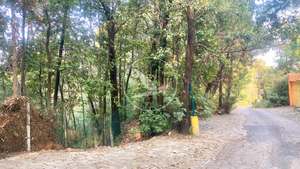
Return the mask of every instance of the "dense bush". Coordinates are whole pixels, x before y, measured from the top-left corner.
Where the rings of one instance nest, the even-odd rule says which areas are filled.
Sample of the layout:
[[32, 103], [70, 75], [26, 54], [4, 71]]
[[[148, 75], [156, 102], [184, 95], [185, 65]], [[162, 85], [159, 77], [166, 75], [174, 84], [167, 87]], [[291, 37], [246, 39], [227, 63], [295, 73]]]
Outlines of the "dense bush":
[[216, 103], [215, 103], [211, 100], [209, 95], [207, 94], [203, 95], [205, 96], [199, 95], [198, 97], [194, 97], [195, 105], [196, 108], [195, 109], [196, 116], [197, 116], [202, 119], [206, 119], [212, 116], [214, 111], [216, 108]]
[[253, 107], [256, 108], [267, 108], [274, 107], [274, 105], [268, 100], [260, 100], [260, 101], [255, 103]]
[[273, 87], [268, 91], [267, 90], [267, 95], [266, 99], [260, 101], [255, 103], [254, 106], [256, 108], [267, 108], [272, 107], [285, 106], [289, 105], [289, 97], [288, 82], [288, 78], [286, 77], [276, 82], [275, 83]]
[[146, 111], [142, 111], [142, 112], [139, 116], [138, 120], [139, 118], [138, 126], [132, 132], [132, 133], [136, 133], [140, 132], [145, 135], [156, 135], [161, 133], [171, 128], [174, 123], [181, 121], [184, 116], [184, 112], [182, 108], [182, 102], [180, 102], [178, 98], [175, 97], [174, 99], [170, 97], [166, 97], [166, 102], [169, 102], [171, 98], [174, 101], [172, 101], [163, 109], [155, 111], [149, 111], [151, 110]]
[[289, 105], [289, 97], [288, 82], [288, 78], [286, 77], [279, 81], [280, 82], [275, 83], [274, 87], [271, 89], [267, 96], [267, 100], [271, 103], [276, 107], [280, 106], [284, 106]]

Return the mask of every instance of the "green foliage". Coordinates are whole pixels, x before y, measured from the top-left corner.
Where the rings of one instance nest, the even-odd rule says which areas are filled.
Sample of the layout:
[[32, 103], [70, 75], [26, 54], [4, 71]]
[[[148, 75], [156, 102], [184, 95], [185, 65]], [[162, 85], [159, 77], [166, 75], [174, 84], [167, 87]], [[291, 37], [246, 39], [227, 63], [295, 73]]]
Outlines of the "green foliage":
[[182, 106], [182, 102], [180, 102], [178, 98], [176, 98], [168, 105], [167, 105], [165, 109], [157, 111], [149, 111], [151, 110], [146, 111], [142, 111], [142, 112], [139, 116], [138, 120], [139, 118], [138, 126], [131, 132], [134, 133], [141, 132], [142, 134], [147, 135], [156, 135], [161, 133], [169, 129], [175, 124], [178, 122], [180, 122], [185, 115], [184, 114], [184, 109], [180, 107]]
[[274, 87], [270, 91], [267, 97], [267, 98], [275, 107], [280, 106], [285, 106], [289, 105], [289, 95], [288, 84], [288, 80], [287, 78], [283, 78], [282, 80], [276, 83]]
[[[196, 115], [202, 119], [206, 119], [212, 116], [214, 111], [215, 111], [216, 107], [216, 103], [215, 103], [211, 100], [211, 96], [210, 96], [207, 94], [206, 94], [203, 96], [199, 95], [201, 96], [194, 97], [194, 103], [196, 106], [195, 111]], [[191, 111], [192, 113], [192, 110]]]
[[252, 106], [255, 108], [267, 108], [274, 107], [274, 105], [268, 100], [261, 100], [257, 102]]
[[159, 134], [168, 129], [171, 127], [170, 118], [171, 116], [167, 113], [163, 113], [159, 111], [143, 111], [141, 115], [139, 116], [138, 131], [145, 135], [154, 135]]

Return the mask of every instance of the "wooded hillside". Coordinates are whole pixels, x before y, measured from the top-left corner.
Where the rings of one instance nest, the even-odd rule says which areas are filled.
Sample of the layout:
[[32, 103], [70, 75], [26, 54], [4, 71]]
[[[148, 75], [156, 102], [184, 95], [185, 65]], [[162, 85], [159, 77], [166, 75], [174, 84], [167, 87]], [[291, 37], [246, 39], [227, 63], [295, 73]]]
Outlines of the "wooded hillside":
[[[192, 109], [190, 88], [192, 84], [196, 116], [206, 119], [216, 112], [228, 114], [238, 101], [246, 97], [242, 92], [253, 79], [253, 75], [249, 70], [255, 61], [254, 56], [271, 48], [277, 48], [283, 52], [278, 66], [290, 70], [296, 66], [298, 71], [300, 29], [299, 16], [299, 3], [289, 0], [281, 1], [269, 0], [263, 3], [252, 0], [107, 0], [5, 0], [0, 2], [0, 101], [3, 102], [7, 97], [20, 95], [28, 97], [41, 117], [55, 119], [51, 122], [57, 127], [58, 142], [63, 143], [65, 139], [64, 132], [67, 131], [67, 140], [69, 147], [86, 148], [99, 144], [105, 146], [114, 142], [118, 145], [126, 129], [132, 125], [131, 121], [137, 121], [137, 126], [131, 131], [147, 136], [157, 135], [173, 128], [184, 134], [189, 134]], [[264, 91], [270, 84], [257, 79], [257, 85]], [[64, 129], [64, 119], [67, 123]]]

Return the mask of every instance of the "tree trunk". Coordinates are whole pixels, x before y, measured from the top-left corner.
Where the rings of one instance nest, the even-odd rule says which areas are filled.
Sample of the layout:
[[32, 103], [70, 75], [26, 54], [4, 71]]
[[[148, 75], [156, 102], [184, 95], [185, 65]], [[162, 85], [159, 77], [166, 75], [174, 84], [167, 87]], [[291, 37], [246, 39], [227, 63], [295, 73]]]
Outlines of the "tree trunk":
[[12, 60], [13, 72], [13, 96], [17, 96], [18, 94], [18, 88], [17, 73], [17, 69], [18, 53], [16, 46], [16, 35], [15, 20], [16, 16], [15, 18], [15, 1], [12, 1], [11, 12], [12, 17], [11, 20], [12, 37], [12, 48], [13, 56]]
[[[72, 103], [69, 103], [72, 114], [73, 118], [73, 123], [75, 131], [76, 129], [76, 122], [75, 115], [73, 109]], [[70, 90], [69, 82], [67, 83], [68, 85], [68, 92], [69, 102], [71, 101], [71, 97]]]
[[40, 99], [41, 111], [43, 112], [43, 116], [45, 116], [45, 114], [43, 110], [44, 110], [43, 101], [42, 86], [42, 78], [41, 77], [42, 73], [42, 69], [41, 60], [40, 62], [39, 77], [39, 89]]
[[[132, 67], [130, 67], [126, 82], [125, 87], [125, 94], [127, 93], [128, 89], [129, 81], [132, 71]], [[133, 40], [135, 40], [136, 36], [136, 34], [138, 23], [139, 20], [138, 20], [135, 25], [133, 36]], [[134, 46], [131, 52], [131, 63], [133, 62], [134, 56]], [[125, 98], [125, 103], [124, 101], [125, 108], [127, 105], [127, 98]], [[126, 111], [124, 113], [126, 116]]]
[[68, 147], [67, 142], [67, 120], [66, 113], [65, 104], [63, 107], [64, 114], [63, 112], [64, 116], [63, 120], [64, 118], [63, 122], [64, 120], [64, 139], [65, 147], [66, 149]]
[[81, 97], [82, 103], [83, 117], [83, 127], [85, 139], [87, 138], [87, 135], [85, 123], [85, 112], [84, 103], [82, 91], [82, 86], [81, 89]]
[[115, 138], [121, 134], [120, 123], [119, 113], [117, 104], [118, 92], [117, 75], [117, 71], [116, 62], [114, 45], [115, 35], [116, 34], [115, 29], [115, 24], [112, 19], [108, 21], [108, 24], [107, 28], [109, 39], [108, 46], [109, 50], [110, 72], [110, 79], [111, 83], [113, 86], [113, 88], [111, 92], [111, 98], [112, 122], [112, 126], [113, 134]]
[[63, 45], [64, 47], [65, 34], [66, 24], [68, 17], [67, 15], [69, 6], [68, 5], [64, 5], [64, 18], [62, 28], [62, 33], [60, 45], [59, 51], [59, 55], [58, 66], [56, 70], [56, 79], [54, 95], [54, 107], [55, 113], [57, 108], [58, 93], [58, 89], [60, 78], [60, 66], [62, 61]]
[[233, 71], [233, 57], [231, 57], [231, 62], [230, 75], [228, 79], [228, 87], [227, 92], [226, 103], [227, 101], [225, 109], [225, 113], [228, 114], [230, 113], [231, 105], [232, 107], [231, 98], [231, 91], [232, 87]]
[[[94, 119], [93, 124], [94, 130], [93, 128], [94, 136], [94, 143], [95, 147], [98, 147], [98, 140], [97, 142], [98, 138], [97, 140], [98, 137], [98, 129], [100, 125], [99, 124], [98, 119]], [[90, 96], [88, 96], [89, 104], [90, 111], [94, 114], [95, 118], [96, 117], [96, 113], [97, 114], [92, 100]], [[97, 132], [95, 132], [96, 130]]]
[[103, 146], [106, 146], [106, 95], [104, 95], [104, 101], [103, 102], [104, 106], [103, 110], [104, 108], [103, 117]]
[[25, 53], [26, 55], [25, 33], [25, 24], [26, 14], [26, 10], [24, 6], [24, 3], [22, 9], [23, 13], [23, 17], [22, 30], [22, 39], [23, 37], [22, 42], [23, 42], [22, 47], [22, 54], [21, 71], [21, 95], [24, 96], [26, 95], [25, 80], [25, 66], [26, 58]]
[[[223, 84], [223, 80], [222, 80], [218, 83], [220, 83], [219, 88], [219, 109], [221, 109], [222, 105], [222, 99], [223, 93], [222, 92]], [[220, 75], [219, 79], [222, 79], [223, 77], [223, 70], [222, 65], [223, 67], [223, 63], [220, 59], [221, 68], [220, 66]]]
[[63, 106], [63, 113], [61, 113], [61, 121], [62, 119], [61, 123], [62, 121], [61, 125], [62, 124], [61, 126], [62, 140], [64, 140], [64, 135], [63, 131], [65, 131], [64, 125], [65, 121], [64, 123], [66, 117], [65, 116], [65, 109], [64, 111], [65, 107], [64, 106], [65, 102], [63, 92], [63, 86], [64, 82], [62, 79], [62, 83], [63, 84], [59, 85], [59, 87], [61, 98], [61, 102]]
[[[104, 103], [103, 114], [103, 146], [106, 146], [106, 85], [104, 88], [104, 98], [103, 105]], [[105, 82], [106, 82], [108, 78], [109, 61], [109, 55], [108, 53], [107, 59], [105, 73], [105, 80], [104, 78]]]
[[121, 134], [120, 123], [119, 113], [117, 104], [118, 96], [117, 72], [116, 61], [114, 44], [116, 32], [116, 26], [115, 24], [113, 15], [115, 10], [117, 6], [113, 6], [113, 7], [110, 6], [102, 0], [100, 0], [101, 4], [104, 9], [107, 22], [106, 28], [108, 33], [108, 48], [110, 67], [110, 81], [113, 86], [113, 88], [111, 92], [111, 97], [112, 123], [113, 133], [115, 137], [119, 136]]
[[[215, 86], [216, 83], [221, 80], [221, 71], [222, 73], [225, 65], [225, 63], [221, 62], [220, 70], [218, 72], [216, 76], [217, 78], [218, 79], [212, 82], [207, 84], [206, 86], [205, 93], [207, 93], [211, 92], [212, 87]], [[212, 94], [214, 92], [213, 90]]]
[[[119, 78], [118, 76], [119, 89], [118, 87], [119, 93], [119, 104], [123, 106], [123, 97], [122, 92], [123, 94], [122, 89], [122, 83], [121, 72], [122, 62], [122, 58], [120, 54], [119, 58], [119, 67], [118, 74]], [[126, 116], [123, 110], [122, 114], [123, 112], [122, 120], [125, 120], [125, 116]], [[122, 45], [120, 42], [120, 53], [122, 52]], [[123, 108], [122, 106], [122, 108], [121, 111]]]
[[[164, 51], [165, 49], [166, 51], [167, 43], [167, 36], [165, 35], [164, 28], [165, 30], [167, 26], [169, 22], [168, 23], [169, 19], [169, 14], [167, 13], [163, 15], [165, 16], [164, 17], [162, 29], [163, 33], [161, 37], [162, 37], [161, 41], [161, 45]], [[164, 67], [165, 63], [164, 62], [160, 62], [159, 67], [158, 77], [157, 81], [159, 82], [159, 87], [165, 86], [164, 85]], [[163, 92], [157, 95], [158, 104], [160, 107], [161, 109], [163, 106]], [[162, 58], [163, 61], [165, 61], [165, 58]]]
[[219, 83], [215, 84], [211, 93], [211, 98], [213, 98], [216, 93], [216, 92], [218, 88], [218, 84]]
[[111, 147], [114, 147], [114, 141], [112, 140], [114, 140], [112, 128], [112, 123], [109, 128], [110, 130], [110, 135]]
[[47, 111], [48, 115], [52, 115], [51, 110], [51, 79], [52, 73], [50, 69], [51, 69], [51, 62], [52, 58], [51, 57], [51, 53], [49, 47], [50, 39], [51, 23], [48, 13], [47, 9], [46, 8], [45, 13], [48, 23], [48, 25], [46, 35], [46, 46], [45, 44], [47, 56], [48, 62], [47, 66], [48, 70], [47, 69], [48, 73], [48, 78], [47, 82], [48, 80], [47, 91]]
[[[74, 130], [75, 139], [74, 141], [76, 145], [77, 143], [77, 131], [76, 122], [75, 115], [73, 110], [73, 106], [72, 103], [68, 103], [71, 110], [73, 121], [74, 128], [75, 132]], [[67, 101], [71, 102], [71, 98], [70, 89], [69, 82], [67, 83], [68, 87], [68, 96], [69, 100]]]
[[190, 122], [189, 102], [190, 100], [190, 91], [189, 87], [191, 82], [192, 77], [193, 63], [194, 59], [195, 43], [195, 24], [196, 20], [194, 14], [194, 9], [190, 6], [188, 6], [186, 11], [188, 20], [188, 37], [186, 59], [185, 72], [183, 80], [183, 91], [181, 96], [181, 100], [183, 103], [183, 107], [185, 110], [185, 115], [180, 123], [180, 132], [183, 134], [189, 134]]

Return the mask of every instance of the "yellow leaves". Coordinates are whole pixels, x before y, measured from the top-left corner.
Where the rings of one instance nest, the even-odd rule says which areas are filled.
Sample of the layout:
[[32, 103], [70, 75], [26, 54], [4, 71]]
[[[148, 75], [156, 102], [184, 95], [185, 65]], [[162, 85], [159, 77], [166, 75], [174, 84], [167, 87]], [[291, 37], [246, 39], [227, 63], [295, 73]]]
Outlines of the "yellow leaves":
[[183, 56], [181, 55], [179, 59], [180, 62], [184, 61], [183, 60]]
[[202, 59], [196, 59], [195, 62], [201, 62]]

